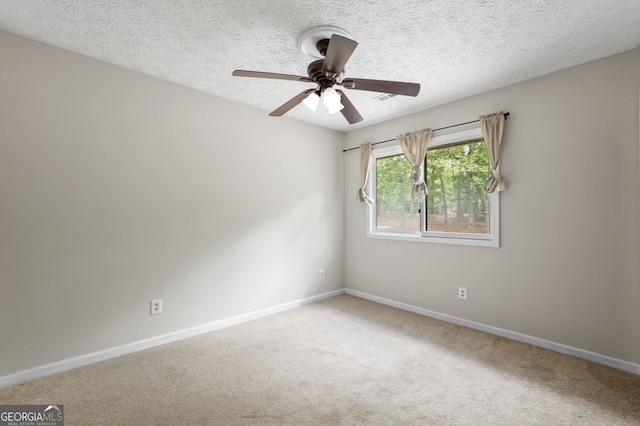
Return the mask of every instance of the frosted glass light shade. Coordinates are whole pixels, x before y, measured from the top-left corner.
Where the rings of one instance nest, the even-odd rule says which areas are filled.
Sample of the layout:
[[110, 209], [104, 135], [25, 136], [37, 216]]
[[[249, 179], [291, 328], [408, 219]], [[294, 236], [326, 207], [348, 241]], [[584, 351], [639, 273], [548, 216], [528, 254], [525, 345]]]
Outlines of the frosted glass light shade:
[[302, 101], [311, 111], [315, 112], [317, 109], [320, 99], [320, 95], [319, 97], [317, 93], [313, 92], [312, 92]]
[[329, 87], [324, 90], [323, 95], [324, 96], [323, 100], [323, 104], [328, 108], [330, 114], [336, 113], [344, 108], [341, 102], [341, 98], [339, 93], [335, 91], [332, 87]]

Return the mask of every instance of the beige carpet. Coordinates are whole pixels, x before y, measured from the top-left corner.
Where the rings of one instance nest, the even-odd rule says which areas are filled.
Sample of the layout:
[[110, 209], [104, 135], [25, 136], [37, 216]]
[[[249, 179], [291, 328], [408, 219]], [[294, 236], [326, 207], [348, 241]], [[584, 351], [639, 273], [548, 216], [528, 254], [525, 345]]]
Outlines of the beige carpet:
[[640, 376], [348, 296], [342, 296], [229, 328], [21, 384], [0, 389], [0, 404], [64, 404], [66, 425], [552, 425], [640, 425]]

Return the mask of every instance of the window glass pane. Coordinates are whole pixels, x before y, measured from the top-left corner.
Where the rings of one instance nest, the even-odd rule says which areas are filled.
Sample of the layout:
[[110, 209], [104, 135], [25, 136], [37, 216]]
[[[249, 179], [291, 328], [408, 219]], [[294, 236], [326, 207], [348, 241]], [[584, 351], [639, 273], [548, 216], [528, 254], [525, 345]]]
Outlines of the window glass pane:
[[441, 148], [428, 149], [426, 161], [426, 178], [429, 191], [427, 201], [427, 230], [442, 232], [480, 233], [489, 233], [489, 198], [484, 188], [489, 171], [488, 157], [485, 144], [483, 139]]
[[420, 201], [411, 201], [411, 195], [413, 184], [410, 177], [413, 168], [404, 156], [404, 154], [376, 159], [376, 229], [420, 231]]

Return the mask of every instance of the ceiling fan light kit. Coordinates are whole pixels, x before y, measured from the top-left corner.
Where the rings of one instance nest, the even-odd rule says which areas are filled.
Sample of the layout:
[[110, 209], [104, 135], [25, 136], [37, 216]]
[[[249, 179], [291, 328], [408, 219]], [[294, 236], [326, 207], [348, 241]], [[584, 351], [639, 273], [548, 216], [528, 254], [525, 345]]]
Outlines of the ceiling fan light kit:
[[316, 88], [303, 91], [272, 112], [270, 116], [281, 116], [302, 102], [311, 110], [315, 112], [321, 98], [324, 104], [328, 109], [330, 115], [340, 111], [347, 121], [352, 124], [362, 121], [362, 117], [342, 90], [338, 90], [333, 86], [341, 86], [345, 89], [371, 91], [394, 95], [417, 96], [421, 87], [417, 83], [351, 78], [345, 80], [345, 65], [356, 48], [358, 43], [351, 39], [349, 33], [339, 27], [323, 26], [308, 30], [298, 39], [298, 47], [306, 54], [314, 58], [321, 58], [310, 63], [307, 69], [308, 77], [257, 71], [236, 70], [231, 74], [235, 76], [298, 81], [316, 84]]
[[327, 87], [323, 93], [323, 104], [329, 109], [329, 114], [333, 114], [337, 112], [343, 110], [344, 106], [341, 102], [341, 95], [332, 87]]
[[317, 92], [312, 92], [302, 101], [312, 112], [316, 112], [320, 99], [320, 97]]

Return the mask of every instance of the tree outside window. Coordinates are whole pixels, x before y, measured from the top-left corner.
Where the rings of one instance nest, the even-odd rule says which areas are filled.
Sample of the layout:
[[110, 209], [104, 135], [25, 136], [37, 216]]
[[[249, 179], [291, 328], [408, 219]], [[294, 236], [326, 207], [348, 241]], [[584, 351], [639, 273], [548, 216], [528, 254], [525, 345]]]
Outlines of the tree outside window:
[[426, 180], [429, 192], [427, 198], [426, 230], [430, 231], [476, 233], [488, 233], [488, 227], [487, 216], [489, 212], [489, 198], [484, 188], [489, 171], [489, 163], [485, 144], [483, 140], [478, 140], [452, 146], [432, 149], [427, 152], [426, 163]]

